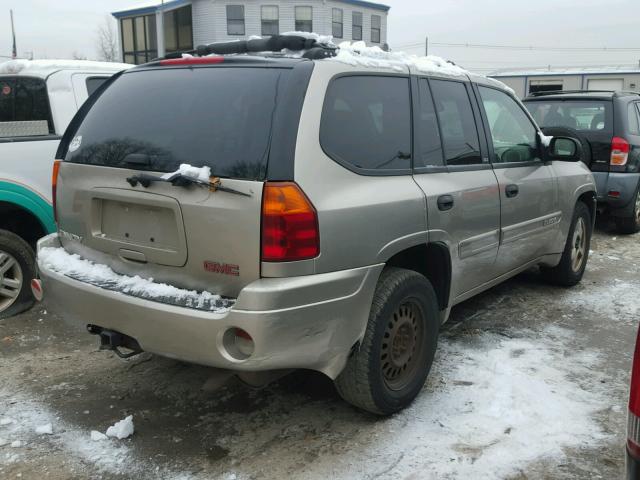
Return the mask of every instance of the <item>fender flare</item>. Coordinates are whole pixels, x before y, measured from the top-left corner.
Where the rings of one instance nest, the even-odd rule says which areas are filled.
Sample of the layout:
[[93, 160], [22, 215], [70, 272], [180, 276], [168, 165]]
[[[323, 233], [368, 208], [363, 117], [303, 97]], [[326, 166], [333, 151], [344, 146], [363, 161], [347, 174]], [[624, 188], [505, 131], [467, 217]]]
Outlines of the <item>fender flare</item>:
[[39, 194], [25, 186], [10, 181], [0, 180], [0, 202], [2, 202], [16, 205], [25, 210], [37, 218], [46, 233], [49, 234], [56, 231], [56, 226], [54, 218], [52, 205]]

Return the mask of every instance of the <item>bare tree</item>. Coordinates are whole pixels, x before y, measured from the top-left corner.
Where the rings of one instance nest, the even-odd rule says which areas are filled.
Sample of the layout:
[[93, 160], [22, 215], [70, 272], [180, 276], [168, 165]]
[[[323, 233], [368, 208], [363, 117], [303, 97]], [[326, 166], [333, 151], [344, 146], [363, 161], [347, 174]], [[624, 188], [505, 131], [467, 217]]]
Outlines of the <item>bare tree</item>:
[[115, 30], [113, 24], [111, 17], [106, 17], [104, 23], [98, 27], [96, 46], [99, 59], [108, 62], [116, 62], [119, 60], [118, 55], [118, 50]]
[[75, 60], [87, 60], [87, 56], [77, 51], [74, 51], [72, 54], [72, 58]]

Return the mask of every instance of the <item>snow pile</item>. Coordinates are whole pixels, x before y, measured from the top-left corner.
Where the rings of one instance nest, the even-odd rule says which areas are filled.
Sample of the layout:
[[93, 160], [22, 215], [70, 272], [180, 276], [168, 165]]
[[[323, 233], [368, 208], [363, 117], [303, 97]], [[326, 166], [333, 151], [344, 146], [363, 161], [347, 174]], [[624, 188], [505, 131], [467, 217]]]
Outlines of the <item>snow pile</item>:
[[181, 164], [177, 170], [173, 172], [167, 173], [161, 176], [164, 179], [169, 179], [176, 175], [180, 175], [196, 180], [207, 183], [210, 181], [211, 174], [211, 170], [209, 166], [199, 167], [195, 167], [188, 164]]
[[133, 296], [165, 303], [219, 313], [225, 313], [231, 309], [236, 300], [223, 298], [207, 291], [198, 292], [194, 290], [187, 290], [163, 283], [155, 283], [152, 278], [146, 279], [139, 276], [130, 276], [117, 274], [108, 266], [83, 259], [78, 254], [70, 254], [62, 248], [45, 247], [40, 250], [38, 256], [38, 263], [40, 267], [103, 288]]
[[35, 427], [35, 433], [39, 435], [52, 435], [53, 433], [53, 428], [51, 423], [46, 424]]
[[94, 441], [100, 441], [108, 439], [107, 435], [95, 430], [92, 430], [90, 434], [91, 440]]
[[358, 66], [390, 69], [396, 71], [404, 71], [409, 67], [413, 67], [423, 73], [437, 73], [455, 76], [465, 76], [470, 73], [464, 69], [436, 56], [427, 56], [427, 57], [408, 54], [404, 52], [383, 51], [379, 46], [368, 47], [364, 42], [360, 41], [355, 43], [345, 42], [341, 43], [336, 57], [330, 58], [329, 61], [335, 61], [347, 64], [353, 66]]
[[286, 36], [292, 36], [301, 37], [307, 39], [315, 40], [319, 43], [329, 45], [333, 45], [333, 37], [329, 35], [321, 35], [316, 33], [310, 32], [305, 32], [293, 31], [291, 32], [286, 32], [281, 35]]
[[[133, 416], [129, 415], [124, 419], [115, 423], [114, 425], [108, 428], [106, 432], [106, 436], [112, 438], [123, 439], [127, 438], [132, 435], [133, 435], [134, 431]], [[92, 439], [94, 439], [94, 435], [92, 433]]]

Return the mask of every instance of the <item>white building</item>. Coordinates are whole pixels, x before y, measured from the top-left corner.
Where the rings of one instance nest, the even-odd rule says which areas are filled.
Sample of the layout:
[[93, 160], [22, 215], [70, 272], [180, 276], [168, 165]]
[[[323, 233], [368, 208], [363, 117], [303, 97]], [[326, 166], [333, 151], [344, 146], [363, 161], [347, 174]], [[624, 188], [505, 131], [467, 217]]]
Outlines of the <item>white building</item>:
[[546, 91], [573, 90], [623, 90], [640, 92], [640, 66], [630, 66], [626, 67], [613, 67], [581, 68], [517, 71], [496, 73], [489, 76], [503, 82], [513, 89], [519, 97], [523, 98], [531, 93]]
[[358, 0], [170, 0], [158, 4], [157, 2], [136, 8], [111, 13], [118, 21], [120, 48], [124, 62], [140, 64], [170, 52], [190, 50], [198, 45], [231, 40], [245, 39], [253, 35], [266, 36], [295, 31], [315, 32], [322, 35], [333, 35], [334, 42], [363, 40], [370, 45], [384, 46], [387, 42], [387, 17], [390, 6]]

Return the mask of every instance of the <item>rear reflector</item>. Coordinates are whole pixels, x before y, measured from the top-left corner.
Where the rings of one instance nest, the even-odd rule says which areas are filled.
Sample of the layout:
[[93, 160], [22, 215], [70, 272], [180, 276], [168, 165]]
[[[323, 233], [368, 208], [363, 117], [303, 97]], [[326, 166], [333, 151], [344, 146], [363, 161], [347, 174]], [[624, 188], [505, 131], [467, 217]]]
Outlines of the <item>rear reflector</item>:
[[32, 294], [36, 301], [42, 301], [43, 297], [43, 290], [41, 281], [38, 279], [32, 279], [30, 283], [31, 287]]
[[168, 59], [160, 60], [159, 64], [165, 66], [178, 65], [197, 65], [218, 64], [224, 62], [224, 57], [220, 56], [209, 56], [205, 57], [187, 57]]
[[261, 250], [262, 261], [269, 262], [283, 262], [310, 259], [318, 256], [320, 251], [319, 230], [316, 210], [297, 184], [290, 182], [266, 182], [263, 190], [262, 211], [262, 227]]
[[52, 202], [54, 217], [54, 219], [57, 223], [57, 210], [56, 206], [57, 186], [59, 171], [61, 160], [55, 160], [53, 165], [52, 178]]
[[628, 417], [627, 442], [630, 452], [640, 458], [640, 329], [639, 331], [636, 340], [631, 376], [630, 392]]
[[619, 137], [613, 137], [611, 144], [611, 151], [610, 164], [617, 166], [622, 166], [626, 165], [628, 159], [628, 155], [630, 150], [630, 146], [628, 142], [623, 138]]

